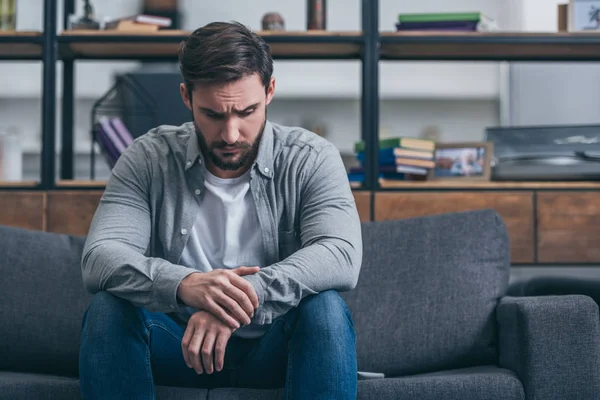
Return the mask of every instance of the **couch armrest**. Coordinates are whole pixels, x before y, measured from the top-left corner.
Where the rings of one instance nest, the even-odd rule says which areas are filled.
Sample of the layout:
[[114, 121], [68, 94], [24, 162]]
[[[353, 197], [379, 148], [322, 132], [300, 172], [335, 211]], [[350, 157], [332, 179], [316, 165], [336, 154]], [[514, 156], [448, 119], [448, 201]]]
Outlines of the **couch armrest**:
[[598, 398], [600, 391], [600, 322], [598, 306], [590, 297], [578, 295], [567, 296], [515, 297], [505, 297], [501, 299], [497, 308], [499, 351], [499, 363], [501, 367], [514, 371], [523, 383], [527, 399], [569, 399], [590, 400]]

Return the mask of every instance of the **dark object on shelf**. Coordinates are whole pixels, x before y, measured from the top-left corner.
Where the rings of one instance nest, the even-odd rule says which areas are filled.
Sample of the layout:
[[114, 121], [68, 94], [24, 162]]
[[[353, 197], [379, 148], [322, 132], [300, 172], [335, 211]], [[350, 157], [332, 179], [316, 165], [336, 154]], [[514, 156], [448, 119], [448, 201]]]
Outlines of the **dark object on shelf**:
[[[150, 120], [152, 124], [156, 125], [156, 105], [149, 94], [139, 85], [135, 81], [120, 75], [113, 86], [98, 100], [94, 103], [91, 113], [91, 129], [92, 143], [90, 163], [90, 179], [95, 180], [95, 153], [94, 148], [97, 143], [100, 150], [111, 169], [121, 154], [134, 138], [140, 136], [146, 132], [137, 132], [126, 125], [127, 118], [134, 116], [140, 116]], [[127, 100], [134, 96], [137, 100], [135, 103]]]
[[90, 2], [90, 0], [84, 0], [84, 12], [82, 17], [71, 22], [70, 30], [100, 30], [100, 24], [94, 17], [94, 8]]
[[492, 180], [505, 181], [583, 181], [600, 180], [600, 125], [567, 125], [563, 126], [546, 126], [498, 127], [486, 129], [486, 141], [494, 142], [494, 154], [492, 172]]
[[276, 12], [269, 12], [263, 15], [262, 22], [262, 30], [267, 31], [267, 30], [284, 31], [285, 29], [285, 21], [282, 15]]
[[146, 115], [133, 113], [123, 116], [123, 121], [132, 133], [136, 137], [159, 125], [179, 125], [192, 120], [191, 112], [185, 105], [181, 97], [179, 86], [183, 81], [181, 75], [176, 67], [164, 69], [145, 66], [139, 70], [121, 75], [144, 91], [146, 97], [140, 97], [129, 91], [123, 91], [121, 100], [127, 109], [145, 108], [144, 102], [149, 100], [156, 107], [152, 119]]
[[307, 30], [327, 30], [327, 14], [326, 10], [327, 4], [326, 0], [307, 0]]

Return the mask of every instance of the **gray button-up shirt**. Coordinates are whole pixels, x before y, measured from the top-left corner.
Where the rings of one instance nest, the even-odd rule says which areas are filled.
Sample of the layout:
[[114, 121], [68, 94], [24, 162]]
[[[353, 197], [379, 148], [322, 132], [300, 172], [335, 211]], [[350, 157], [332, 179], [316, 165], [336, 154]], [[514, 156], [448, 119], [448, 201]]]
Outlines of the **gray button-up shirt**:
[[[257, 158], [251, 169], [250, 189], [256, 205], [264, 246], [266, 265], [257, 273], [243, 278], [252, 284], [259, 298], [259, 308], [252, 319], [254, 324], [267, 324], [297, 305], [306, 296], [332, 289], [343, 291], [353, 289], [357, 282], [362, 259], [362, 239], [358, 213], [339, 151], [332, 144], [316, 135], [300, 128], [290, 128], [267, 122], [259, 146]], [[181, 280], [196, 270], [178, 264], [183, 250], [198, 213], [204, 191], [204, 159], [199, 149], [196, 133], [192, 122], [177, 126], [160, 126], [135, 140], [121, 156], [114, 168], [93, 219], [82, 256], [83, 285], [93, 294], [104, 289], [151, 311], [185, 313], [185, 309], [175, 296]]]

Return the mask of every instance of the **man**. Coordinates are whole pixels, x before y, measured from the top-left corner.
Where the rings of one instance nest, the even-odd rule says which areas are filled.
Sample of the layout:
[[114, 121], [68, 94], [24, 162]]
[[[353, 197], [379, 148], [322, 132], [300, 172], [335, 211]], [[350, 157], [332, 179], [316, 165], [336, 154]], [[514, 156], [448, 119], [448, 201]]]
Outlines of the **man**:
[[338, 293], [356, 287], [362, 256], [362, 241], [358, 215], [339, 151], [327, 141], [303, 129], [284, 127], [267, 121], [266, 110], [274, 95], [273, 61], [265, 41], [238, 23], [212, 23], [193, 32], [180, 48], [179, 61], [184, 82], [180, 89], [184, 103], [191, 111], [193, 122], [177, 127], [161, 125], [136, 140], [117, 161], [92, 223], [82, 257], [83, 284], [94, 296], [83, 320], [80, 357], [80, 380], [84, 399], [153, 399], [156, 385], [200, 387], [285, 388], [287, 399], [356, 399], [357, 383], [355, 336], [351, 315]]

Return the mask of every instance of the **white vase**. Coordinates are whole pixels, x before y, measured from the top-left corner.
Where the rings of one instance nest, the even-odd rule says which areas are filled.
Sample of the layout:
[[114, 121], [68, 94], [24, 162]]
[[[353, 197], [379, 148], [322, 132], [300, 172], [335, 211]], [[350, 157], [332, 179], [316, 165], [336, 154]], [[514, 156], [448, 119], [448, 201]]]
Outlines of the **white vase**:
[[23, 177], [23, 156], [17, 128], [12, 127], [8, 127], [0, 129], [0, 179], [4, 181], [21, 181]]

